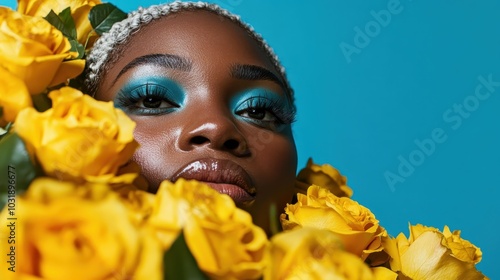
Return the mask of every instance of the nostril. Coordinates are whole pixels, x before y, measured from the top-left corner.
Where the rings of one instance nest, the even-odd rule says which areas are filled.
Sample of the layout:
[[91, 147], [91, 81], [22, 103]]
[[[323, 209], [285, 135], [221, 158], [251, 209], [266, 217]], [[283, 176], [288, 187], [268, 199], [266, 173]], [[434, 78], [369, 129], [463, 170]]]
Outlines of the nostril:
[[201, 136], [196, 136], [192, 138], [190, 142], [193, 144], [198, 145], [204, 144], [205, 143], [210, 141], [205, 137]]
[[236, 140], [234, 139], [230, 139], [224, 142], [224, 147], [229, 150], [233, 150], [237, 148], [238, 148], [239, 144], [240, 143]]

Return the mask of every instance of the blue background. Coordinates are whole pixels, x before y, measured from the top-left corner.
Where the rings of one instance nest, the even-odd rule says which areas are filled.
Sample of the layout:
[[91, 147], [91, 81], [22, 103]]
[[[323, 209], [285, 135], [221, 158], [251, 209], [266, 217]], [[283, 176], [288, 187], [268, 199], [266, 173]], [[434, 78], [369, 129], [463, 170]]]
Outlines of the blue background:
[[[299, 155], [299, 167], [305, 165], [308, 157], [313, 157], [316, 162], [332, 164], [348, 177], [348, 184], [355, 190], [354, 199], [372, 210], [392, 236], [402, 232], [408, 235], [408, 223], [419, 223], [440, 228], [445, 225], [462, 230], [462, 236], [482, 248], [484, 259], [477, 267], [492, 279], [500, 278], [500, 271], [495, 268], [496, 252], [500, 251], [498, 232], [500, 172], [500, 130], [499, 126], [500, 86], [484, 100], [473, 99], [476, 87], [480, 85], [479, 76], [500, 82], [500, 1], [490, 0], [477, 1], [451, 0], [435, 1], [413, 0], [401, 0], [398, 9], [384, 25], [374, 24], [374, 14], [386, 9], [395, 0], [349, 1], [281, 1], [219, 0], [214, 2], [242, 16], [243, 20], [254, 26], [276, 51], [285, 67], [296, 93], [298, 116], [294, 129]], [[446, 139], [424, 154], [415, 142], [431, 138], [434, 129], [441, 129]], [[122, 10], [129, 11], [136, 8], [138, 2], [144, 6], [158, 4], [158, 0], [114, 1]], [[398, 169], [402, 161], [408, 161], [414, 168], [413, 172], [399, 173]], [[355, 41], [357, 27], [367, 36], [370, 42]], [[344, 55], [341, 44], [358, 48], [354, 54]], [[385, 176], [388, 172], [401, 177], [399, 182], [389, 183]], [[466, 107], [464, 116], [453, 110], [455, 105], [465, 103]], [[15, 8], [15, 1], [2, 1]], [[484, 87], [480, 93], [488, 93]]]

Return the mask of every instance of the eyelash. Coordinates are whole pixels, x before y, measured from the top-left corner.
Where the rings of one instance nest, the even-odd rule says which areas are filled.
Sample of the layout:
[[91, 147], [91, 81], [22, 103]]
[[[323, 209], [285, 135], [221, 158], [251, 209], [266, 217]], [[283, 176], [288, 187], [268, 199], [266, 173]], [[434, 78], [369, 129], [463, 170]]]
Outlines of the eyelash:
[[239, 115], [252, 109], [264, 110], [272, 115], [277, 120], [267, 121], [261, 120], [248, 117], [244, 117], [252, 120], [251, 121], [264, 126], [275, 125], [292, 124], [295, 120], [295, 113], [292, 109], [291, 111], [282, 100], [271, 100], [265, 97], [260, 96], [258, 97], [253, 97], [246, 100], [239, 106], [236, 112]]
[[[161, 85], [153, 84], [146, 84], [134, 88], [131, 90], [120, 90], [115, 101], [115, 105], [119, 108], [123, 109], [126, 113], [140, 115], [158, 115], [167, 113], [171, 112], [175, 108], [179, 108], [180, 106], [168, 98], [169, 94], [169, 90]], [[161, 100], [160, 106], [165, 102], [169, 104], [169, 107], [153, 108], [141, 107], [137, 105], [140, 101], [144, 102], [146, 98], [151, 98]]]

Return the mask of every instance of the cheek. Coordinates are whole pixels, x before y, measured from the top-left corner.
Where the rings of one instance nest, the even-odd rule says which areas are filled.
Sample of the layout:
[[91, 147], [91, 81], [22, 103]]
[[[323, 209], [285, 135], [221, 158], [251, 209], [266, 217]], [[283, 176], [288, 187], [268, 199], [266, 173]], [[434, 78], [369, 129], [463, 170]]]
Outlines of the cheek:
[[163, 122], [157, 120], [147, 119], [133, 119], [138, 123], [134, 132], [134, 136], [140, 146], [134, 155], [133, 160], [141, 166], [143, 176], [145, 177], [149, 184], [152, 191], [155, 191], [160, 183], [175, 171], [176, 161], [174, 140], [176, 136], [176, 129], [173, 127], [169, 127]]
[[292, 189], [291, 185], [295, 179], [297, 160], [297, 156], [295, 144], [291, 135], [277, 134], [270, 131], [261, 130], [249, 139], [251, 150], [256, 162], [255, 168], [258, 173], [257, 177], [262, 185], [266, 187], [260, 192], [264, 191]]
[[257, 186], [257, 198], [254, 204], [246, 209], [252, 216], [254, 223], [265, 229], [268, 234], [270, 233], [270, 208], [273, 204], [278, 214], [282, 212], [287, 203], [290, 203], [295, 192], [294, 188], [297, 160], [296, 148], [291, 133], [287, 135], [277, 134], [267, 131], [255, 133], [250, 144], [251, 149], [254, 160], [247, 170], [252, 172]]

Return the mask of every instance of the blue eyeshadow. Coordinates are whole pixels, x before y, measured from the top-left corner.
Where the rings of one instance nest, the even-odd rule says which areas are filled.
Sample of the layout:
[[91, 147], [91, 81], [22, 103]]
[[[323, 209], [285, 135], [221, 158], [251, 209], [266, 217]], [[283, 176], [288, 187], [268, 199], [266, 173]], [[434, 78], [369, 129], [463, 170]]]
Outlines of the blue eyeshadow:
[[[158, 76], [148, 76], [146, 77], [134, 78], [127, 82], [119, 91], [116, 96], [114, 101], [115, 107], [122, 109], [128, 114], [141, 115], [154, 115], [167, 113], [171, 112], [180, 107], [184, 104], [186, 95], [184, 89], [175, 81], [166, 77]], [[159, 104], [161, 103], [163, 106], [159, 108], [147, 108], [139, 106], [136, 104], [148, 102], [146, 101], [151, 100]]]

